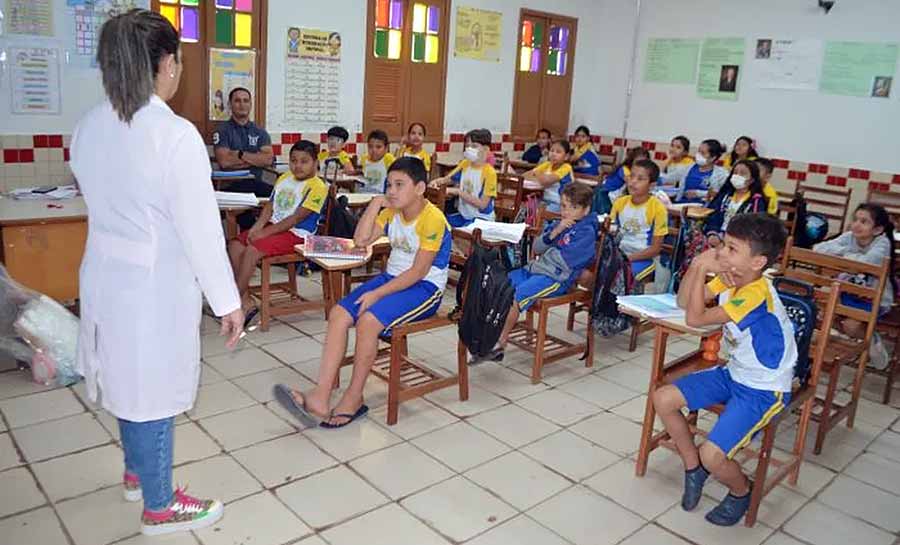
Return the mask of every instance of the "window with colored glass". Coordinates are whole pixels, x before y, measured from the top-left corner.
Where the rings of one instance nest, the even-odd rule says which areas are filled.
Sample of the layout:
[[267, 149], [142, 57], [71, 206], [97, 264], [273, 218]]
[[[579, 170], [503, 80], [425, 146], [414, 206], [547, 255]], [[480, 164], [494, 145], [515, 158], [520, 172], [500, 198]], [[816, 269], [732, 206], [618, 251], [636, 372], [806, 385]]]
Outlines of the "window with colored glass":
[[522, 23], [519, 65], [519, 71], [536, 73], [540, 71], [541, 61], [541, 49], [543, 45], [543, 24], [539, 22], [525, 19]]
[[252, 43], [253, 24], [253, 0], [210, 0], [214, 4], [215, 16], [215, 43], [219, 45], [225, 45], [239, 47], [250, 47]]
[[412, 41], [411, 61], [419, 63], [433, 64], [438, 62], [439, 40], [438, 34], [440, 21], [440, 8], [435, 5], [430, 5], [423, 3], [414, 3], [413, 8]]
[[169, 20], [179, 33], [181, 42], [195, 43], [200, 40], [200, 27], [199, 0], [160, 0], [159, 13]]
[[569, 38], [569, 29], [564, 26], [553, 26], [550, 28], [548, 54], [547, 57], [547, 74], [555, 76], [565, 76], [567, 68], [567, 53]]
[[380, 59], [399, 60], [401, 55], [402, 43], [403, 9], [403, 0], [376, 0], [375, 9], [375, 26], [373, 50], [375, 57]]

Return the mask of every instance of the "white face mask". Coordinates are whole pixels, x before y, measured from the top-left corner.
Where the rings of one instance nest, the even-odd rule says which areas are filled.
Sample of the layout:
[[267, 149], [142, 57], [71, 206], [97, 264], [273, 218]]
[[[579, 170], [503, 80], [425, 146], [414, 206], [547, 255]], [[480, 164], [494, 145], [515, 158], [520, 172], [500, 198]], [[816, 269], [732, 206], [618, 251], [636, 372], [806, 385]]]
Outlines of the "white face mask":
[[707, 163], [707, 159], [702, 154], [698, 152], [695, 156], [694, 159], [695, 159], [695, 163], [699, 166], [705, 166]]
[[734, 174], [731, 177], [731, 183], [735, 190], [742, 190], [746, 188], [748, 184], [748, 179], [740, 175]]
[[473, 147], [469, 147], [465, 149], [463, 154], [464, 158], [471, 162], [475, 162], [479, 159], [480, 149]]

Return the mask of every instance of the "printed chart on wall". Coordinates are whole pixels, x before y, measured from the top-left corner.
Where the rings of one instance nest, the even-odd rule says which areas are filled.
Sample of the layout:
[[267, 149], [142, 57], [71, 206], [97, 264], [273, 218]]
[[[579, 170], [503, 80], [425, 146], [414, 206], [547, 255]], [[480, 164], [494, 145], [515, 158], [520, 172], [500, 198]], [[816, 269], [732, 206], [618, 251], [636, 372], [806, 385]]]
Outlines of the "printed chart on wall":
[[699, 73], [697, 83], [697, 93], [700, 98], [736, 101], [741, 74], [741, 67], [744, 57], [745, 38], [708, 38], [703, 41], [700, 57]]
[[825, 50], [820, 87], [821, 92], [831, 94], [863, 97], [884, 98], [890, 97], [898, 58], [898, 43], [827, 42]]
[[35, 36], [53, 36], [53, 5], [52, 0], [6, 0], [6, 31], [10, 34], [29, 34]]
[[[253, 91], [255, 87], [256, 52], [252, 50], [240, 50], [209, 48], [209, 119], [223, 121], [230, 118], [230, 113], [226, 107], [226, 98], [232, 89], [240, 86]], [[252, 120], [255, 107], [255, 99], [251, 106], [250, 116]]]
[[75, 53], [80, 56], [89, 57], [92, 66], [96, 66], [96, 51], [99, 39], [100, 28], [110, 18], [135, 8], [149, 9], [149, 0], [67, 0], [70, 14], [74, 22], [74, 34], [73, 39]]
[[60, 70], [59, 53], [58, 49], [38, 48], [10, 48], [11, 111], [15, 114], [61, 114]]
[[286, 45], [284, 116], [286, 122], [298, 122], [305, 126], [333, 124], [337, 122], [340, 112], [340, 82], [341, 36], [336, 32], [292, 27], [287, 30]]
[[457, 10], [454, 50], [454, 56], [484, 61], [499, 62], [500, 58], [502, 18], [502, 13], [474, 8], [459, 6]]
[[643, 77], [645, 82], [652, 83], [681, 84], [692, 84], [696, 81], [698, 56], [700, 51], [701, 39], [680, 39], [652, 38], [648, 40], [646, 51]]
[[760, 38], [756, 40], [753, 66], [757, 86], [761, 88], [801, 90], [818, 90], [823, 50], [823, 41], [811, 39], [798, 40], [786, 39]]

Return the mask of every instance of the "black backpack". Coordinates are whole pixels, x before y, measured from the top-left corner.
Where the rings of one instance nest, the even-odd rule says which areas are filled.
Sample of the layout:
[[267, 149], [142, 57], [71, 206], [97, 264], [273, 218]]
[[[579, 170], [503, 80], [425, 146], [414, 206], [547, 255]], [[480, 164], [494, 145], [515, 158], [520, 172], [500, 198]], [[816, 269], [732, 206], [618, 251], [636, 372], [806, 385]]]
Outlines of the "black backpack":
[[802, 248], [811, 249], [813, 245], [824, 240], [827, 238], [829, 225], [828, 219], [823, 214], [809, 211], [807, 202], [800, 194], [793, 199], [792, 203], [796, 211], [794, 219], [795, 223], [795, 236], [794, 245]]
[[327, 210], [330, 210], [329, 223], [326, 235], [329, 236], [345, 238], [353, 238], [358, 220], [353, 215], [348, 208], [348, 202], [346, 196], [341, 196], [336, 199], [329, 196], [327, 202]]
[[487, 356], [497, 343], [513, 302], [515, 290], [509, 281], [505, 267], [499, 251], [495, 249], [487, 249], [479, 245], [475, 244], [462, 272], [456, 293], [457, 309], [461, 309], [458, 325], [459, 337], [473, 356], [482, 357]]
[[[521, 239], [518, 243], [504, 245], [501, 254], [507, 271], [525, 267], [528, 263], [529, 251], [533, 242], [533, 238], [528, 229], [526, 229]], [[528, 223], [528, 208], [524, 203], [520, 207], [512, 223]]]
[[630, 263], [620, 248], [617, 237], [612, 235], [607, 235], [603, 241], [599, 258], [600, 264], [594, 286], [590, 315], [594, 329], [602, 336], [607, 337], [615, 335], [624, 331], [631, 325], [631, 318], [618, 310], [617, 296], [630, 294], [633, 288], [634, 281]]
[[811, 371], [810, 350], [816, 324], [817, 312], [814, 297], [814, 287], [808, 283], [785, 277], [777, 277], [772, 280], [773, 286], [776, 290], [788, 316], [793, 324], [795, 341], [797, 348], [797, 359], [794, 370], [794, 376], [798, 378], [802, 386], [809, 380]]

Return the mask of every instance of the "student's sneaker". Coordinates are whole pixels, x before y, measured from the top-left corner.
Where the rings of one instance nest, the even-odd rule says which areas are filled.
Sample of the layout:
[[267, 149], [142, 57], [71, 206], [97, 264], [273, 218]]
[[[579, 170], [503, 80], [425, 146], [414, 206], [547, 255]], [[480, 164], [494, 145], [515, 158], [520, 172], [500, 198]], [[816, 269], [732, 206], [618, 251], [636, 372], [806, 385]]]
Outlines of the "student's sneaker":
[[681, 505], [685, 511], [691, 511], [697, 507], [701, 498], [703, 486], [709, 475], [708, 471], [701, 464], [692, 470], [685, 471], [685, 482]]
[[505, 354], [505, 350], [497, 344], [487, 355], [480, 357], [469, 354], [468, 365], [475, 365], [489, 361], [499, 362], [503, 361]]
[[139, 479], [135, 474], [125, 471], [123, 479], [123, 493], [124, 499], [128, 502], [137, 502], [142, 500], [142, 491]]
[[151, 512], [147, 510], [143, 511], [141, 532], [145, 535], [151, 536], [198, 529], [210, 526], [220, 520], [223, 515], [224, 509], [223, 503], [219, 500], [199, 499], [186, 495], [181, 489], [177, 489], [172, 503], [168, 509], [162, 512]]
[[890, 360], [890, 356], [880, 335], [876, 331], [872, 337], [869, 352], [870, 364], [874, 369], [883, 370], [887, 369]]
[[730, 493], [714, 508], [705, 515], [706, 520], [714, 525], [723, 526], [732, 526], [739, 522], [744, 516], [749, 508], [752, 494], [752, 482], [746, 495], [739, 497], [734, 496]]

